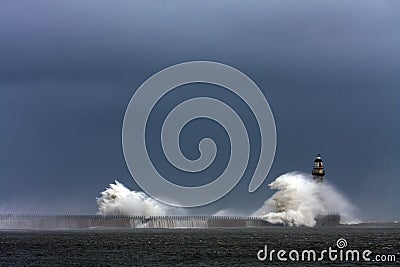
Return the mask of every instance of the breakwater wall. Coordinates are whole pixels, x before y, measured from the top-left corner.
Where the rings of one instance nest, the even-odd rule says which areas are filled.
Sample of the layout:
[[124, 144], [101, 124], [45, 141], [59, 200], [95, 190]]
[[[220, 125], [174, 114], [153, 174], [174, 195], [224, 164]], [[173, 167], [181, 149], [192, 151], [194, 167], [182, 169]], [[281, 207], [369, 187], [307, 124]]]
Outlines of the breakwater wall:
[[257, 227], [274, 225], [265, 221], [258, 217], [221, 216], [128, 216], [118, 215], [114, 216], [92, 215], [53, 215], [31, 214], [0, 214], [0, 229], [79, 229], [102, 228], [208, 228], [231, 227]]
[[[100, 215], [64, 215], [26, 214], [0, 214], [0, 229], [71, 229], [114, 228], [164, 228], [168, 229], [191, 228], [235, 228], [254, 227], [277, 226], [282, 226], [282, 224], [273, 224], [266, 221], [259, 217], [227, 216], [148, 216]], [[336, 214], [330, 214], [316, 217], [317, 226], [336, 226], [340, 224], [340, 215]]]

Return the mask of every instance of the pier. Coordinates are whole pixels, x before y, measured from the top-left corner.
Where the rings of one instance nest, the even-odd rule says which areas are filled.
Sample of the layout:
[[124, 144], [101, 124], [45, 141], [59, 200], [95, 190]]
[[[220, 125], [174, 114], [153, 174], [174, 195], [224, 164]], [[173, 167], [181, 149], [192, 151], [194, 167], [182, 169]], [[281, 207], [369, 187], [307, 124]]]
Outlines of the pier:
[[258, 227], [272, 225], [258, 217], [222, 216], [135, 216], [113, 215], [57, 215], [35, 214], [0, 214], [0, 229], [76, 229], [107, 228], [172, 228], [208, 228], [231, 227]]
[[[282, 224], [273, 224], [266, 221], [259, 217], [233, 216], [137, 216], [115, 215], [70, 215], [62, 214], [58, 215], [50, 214], [0, 214], [0, 229], [81, 229], [124, 228], [155, 228], [168, 229], [191, 228], [237, 228], [254, 227], [277, 226], [282, 226]], [[316, 218], [317, 226], [335, 226], [340, 224], [340, 215], [334, 214], [319, 216]]]

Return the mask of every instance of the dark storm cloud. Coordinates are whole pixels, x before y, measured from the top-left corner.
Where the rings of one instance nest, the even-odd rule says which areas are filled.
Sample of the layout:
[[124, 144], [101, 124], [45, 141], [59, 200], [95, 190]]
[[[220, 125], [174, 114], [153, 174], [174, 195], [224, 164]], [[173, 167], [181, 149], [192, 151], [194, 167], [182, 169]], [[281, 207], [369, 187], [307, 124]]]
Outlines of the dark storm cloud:
[[[281, 173], [292, 170], [309, 171], [314, 154], [321, 152], [326, 160], [328, 177], [370, 216], [377, 215], [393, 218], [398, 217], [396, 189], [399, 185], [399, 143], [400, 55], [400, 5], [397, 1], [241, 1], [196, 2], [192, 1], [43, 1], [36, 3], [25, 1], [1, 1], [0, 6], [0, 151], [0, 203], [8, 203], [10, 199], [35, 199], [39, 202], [47, 203], [55, 198], [80, 200], [82, 205], [76, 209], [95, 209], [94, 196], [116, 177], [134, 188], [124, 163], [120, 144], [121, 124], [126, 106], [135, 89], [152, 74], [170, 65], [191, 60], [211, 60], [229, 64], [245, 72], [260, 86], [270, 102], [277, 123], [278, 141], [276, 159], [268, 181]], [[249, 181], [245, 179], [232, 193], [209, 209], [234, 208], [241, 210], [256, 209], [270, 194], [265, 183], [259, 191], [249, 196], [245, 191]], [[364, 199], [367, 194], [375, 203], [374, 210], [368, 209]]]

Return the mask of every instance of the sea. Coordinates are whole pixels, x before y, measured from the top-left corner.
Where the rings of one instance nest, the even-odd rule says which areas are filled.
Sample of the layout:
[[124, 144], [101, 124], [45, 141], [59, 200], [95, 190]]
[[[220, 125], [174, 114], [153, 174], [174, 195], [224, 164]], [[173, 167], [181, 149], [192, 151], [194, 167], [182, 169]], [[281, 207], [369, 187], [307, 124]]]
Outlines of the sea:
[[[285, 266], [289, 264], [295, 266], [400, 266], [400, 226], [396, 223], [383, 223], [381, 224], [366, 224], [331, 227], [274, 227], [248, 228], [186, 229], [114, 229], [62, 230], [0, 230], [0, 266]], [[316, 255], [315, 259], [312, 250]]]

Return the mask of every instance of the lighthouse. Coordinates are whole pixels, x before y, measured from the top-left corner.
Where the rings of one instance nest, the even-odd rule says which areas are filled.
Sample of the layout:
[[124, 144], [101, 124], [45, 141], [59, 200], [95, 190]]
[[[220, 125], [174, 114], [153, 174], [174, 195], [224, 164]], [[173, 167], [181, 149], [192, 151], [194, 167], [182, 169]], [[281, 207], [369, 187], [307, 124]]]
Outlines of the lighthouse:
[[325, 175], [324, 167], [323, 166], [323, 162], [320, 155], [319, 153], [314, 161], [314, 164], [312, 172], [313, 178], [313, 180], [320, 183], [321, 181], [322, 183]]

